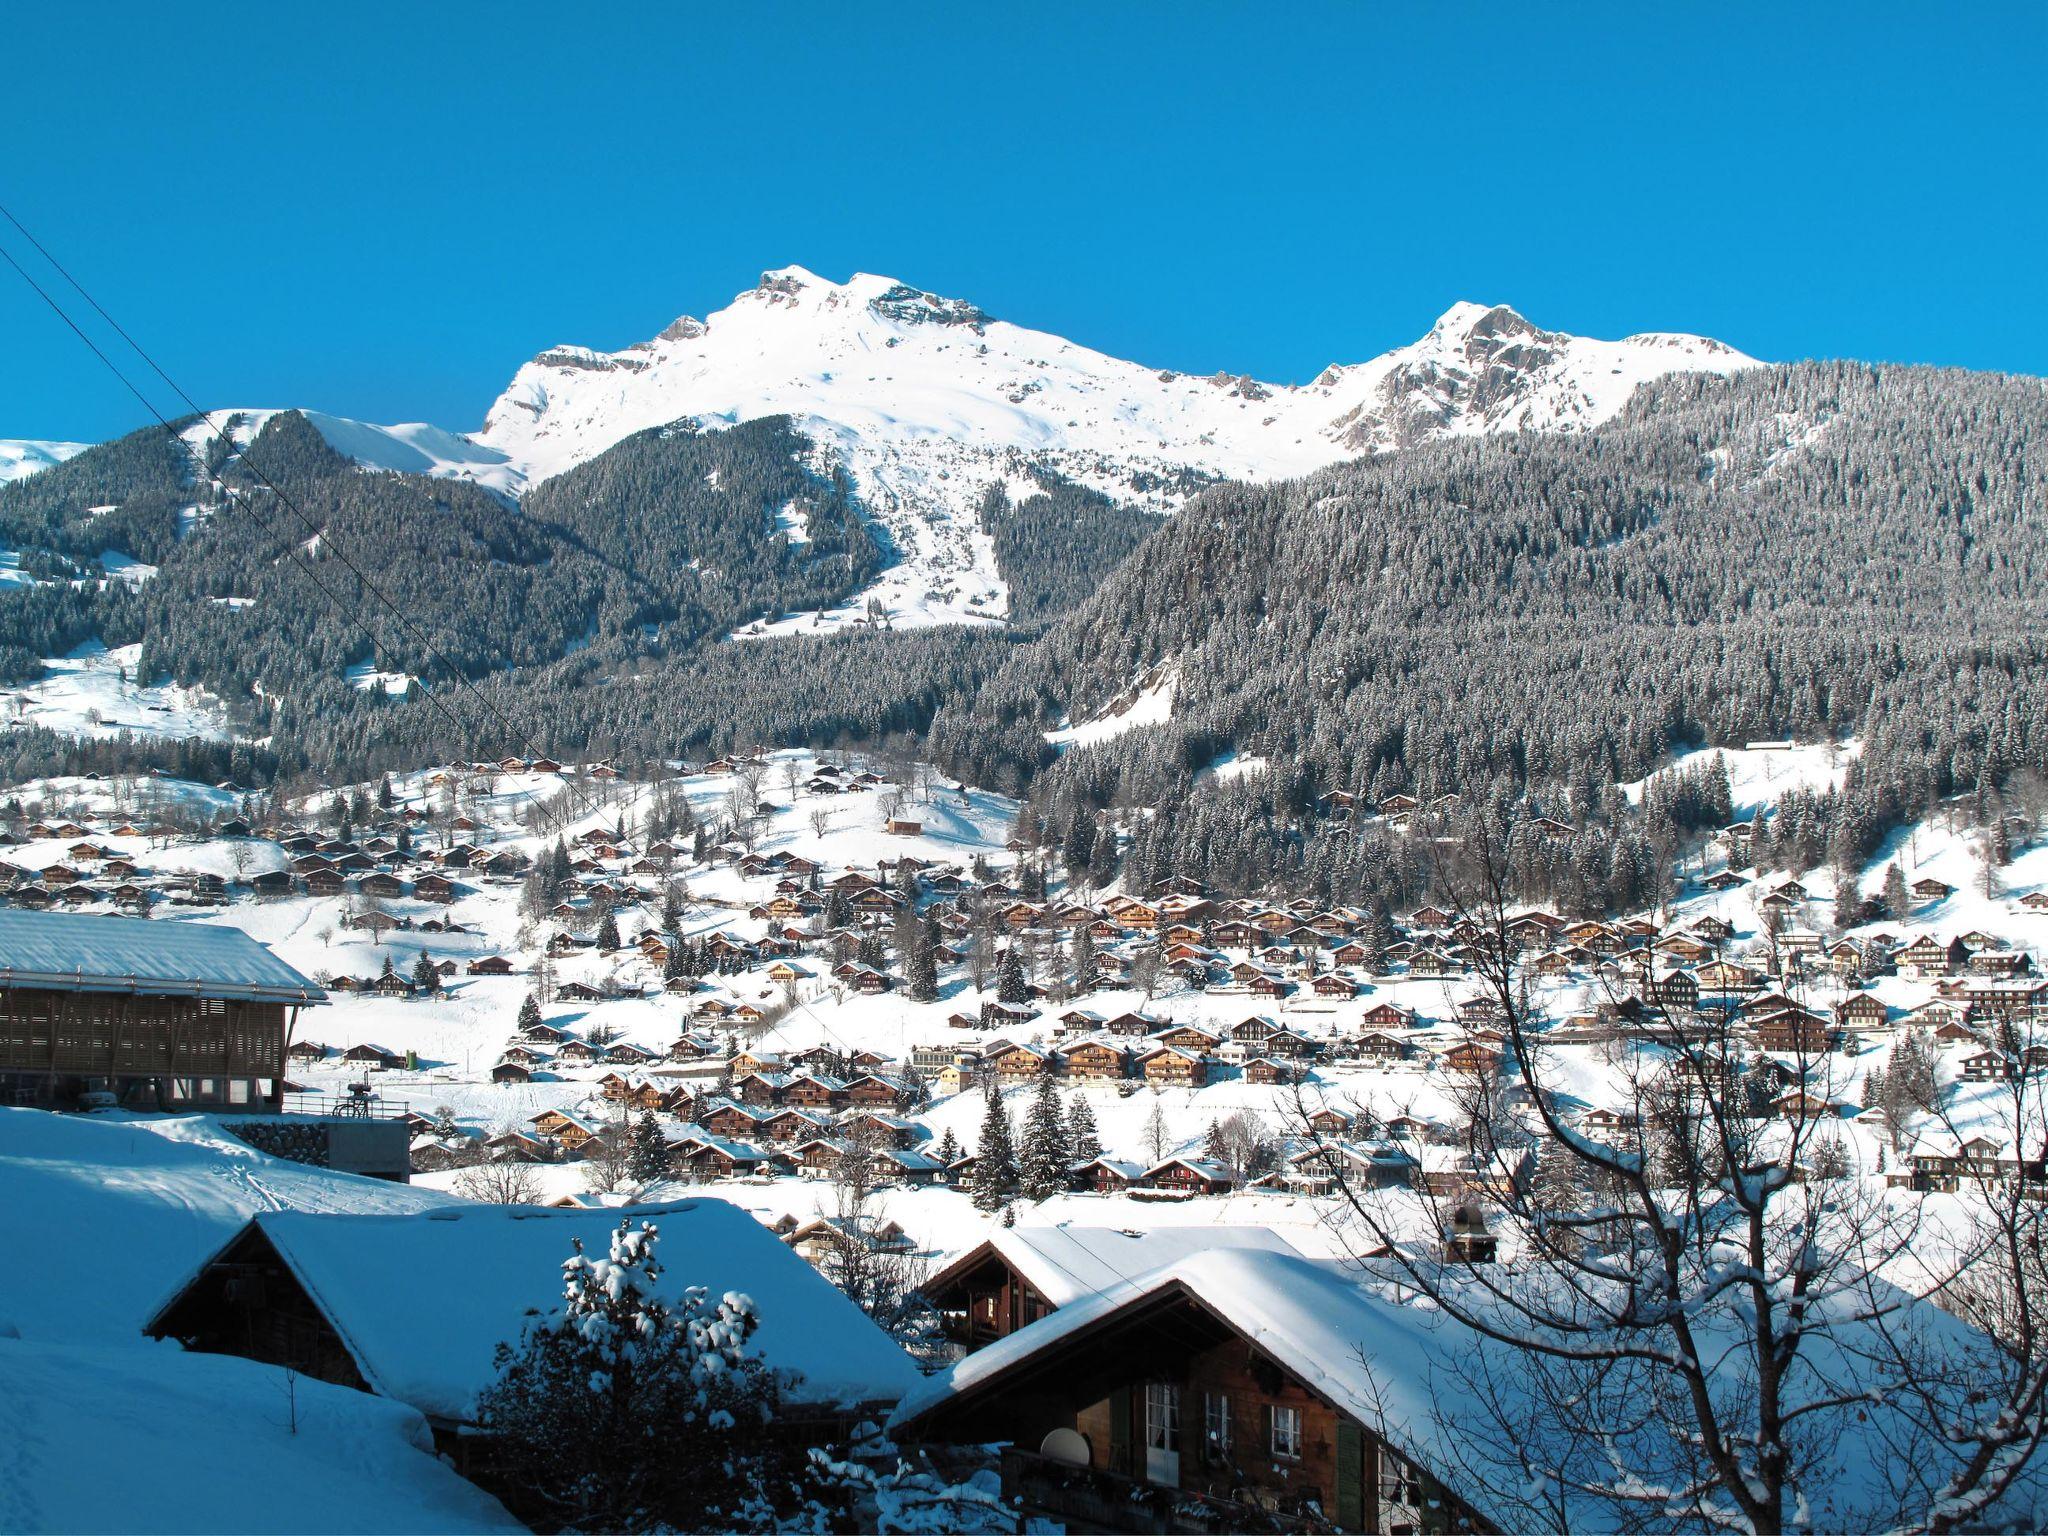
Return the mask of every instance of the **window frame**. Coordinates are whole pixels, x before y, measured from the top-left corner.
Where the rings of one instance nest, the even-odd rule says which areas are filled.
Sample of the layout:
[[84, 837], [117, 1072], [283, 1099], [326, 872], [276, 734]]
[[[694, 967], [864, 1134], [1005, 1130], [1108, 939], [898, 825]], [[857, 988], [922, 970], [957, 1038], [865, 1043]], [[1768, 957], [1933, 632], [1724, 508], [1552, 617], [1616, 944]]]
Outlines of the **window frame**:
[[[1304, 1428], [1302, 1410], [1296, 1406], [1275, 1403], [1268, 1406], [1269, 1431], [1269, 1450], [1274, 1459], [1297, 1462], [1302, 1459]], [[1289, 1448], [1282, 1449], [1282, 1423], [1289, 1425]]]
[[1181, 1449], [1181, 1394], [1178, 1382], [1156, 1381], [1145, 1382], [1143, 1419], [1144, 1443], [1147, 1449], [1178, 1454]]
[[1205, 1391], [1203, 1395], [1203, 1408], [1204, 1446], [1207, 1451], [1216, 1456], [1228, 1456], [1234, 1448], [1234, 1415], [1231, 1400], [1226, 1393]]

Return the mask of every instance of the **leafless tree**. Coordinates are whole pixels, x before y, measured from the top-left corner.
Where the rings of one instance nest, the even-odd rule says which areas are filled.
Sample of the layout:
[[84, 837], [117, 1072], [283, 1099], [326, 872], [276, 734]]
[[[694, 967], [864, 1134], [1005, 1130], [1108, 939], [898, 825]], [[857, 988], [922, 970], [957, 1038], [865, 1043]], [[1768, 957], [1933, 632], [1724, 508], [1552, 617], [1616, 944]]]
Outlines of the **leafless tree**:
[[[2008, 1198], [1978, 1254], [1999, 1253], [2004, 1285], [2022, 1288], [2028, 1321], [2007, 1351], [1953, 1324], [1891, 1283], [1923, 1234], [1919, 1207], [1863, 1182], [1808, 1180], [1826, 1122], [1797, 1092], [1779, 1119], [1754, 1114], [1745, 1042], [1728, 1025], [1648, 1001], [1633, 1013], [1634, 1049], [1619, 1068], [1621, 1127], [1595, 1135], [1578, 1127], [1560, 1064], [1516, 947], [1503, 845], [1481, 831], [1467, 838], [1440, 883], [1459, 918], [1474, 923], [1473, 968], [1504, 1036], [1498, 1069], [1474, 1071], [1460, 1086], [1464, 1177], [1454, 1193], [1438, 1181], [1380, 1188], [1332, 1159], [1341, 1206], [1360, 1229], [1363, 1270], [1378, 1285], [1421, 1298], [1484, 1341], [1456, 1394], [1462, 1472], [1531, 1526], [1565, 1524], [1567, 1498], [1599, 1501], [1621, 1527], [1677, 1516], [1709, 1526], [1760, 1532], [1787, 1531], [1826, 1507], [1844, 1448], [1893, 1437], [1878, 1518], [1905, 1530], [1945, 1532], [1974, 1523], [2009, 1489], [2048, 1431], [2043, 1357], [2032, 1321], [2045, 1297], [2024, 1270], [2037, 1215]], [[1794, 1077], [1824, 1093], [1824, 1049], [1795, 1052]]]
[[881, 1146], [871, 1133], [856, 1132], [845, 1139], [846, 1152], [833, 1172], [831, 1200], [824, 1214], [831, 1229], [817, 1262], [819, 1271], [880, 1326], [917, 1352], [937, 1340], [937, 1317], [918, 1291], [929, 1273], [929, 1257], [911, 1247], [887, 1219], [881, 1184], [888, 1166], [880, 1155]]
[[453, 1182], [454, 1191], [468, 1199], [494, 1204], [531, 1204], [539, 1201], [543, 1194], [542, 1183], [534, 1166], [522, 1161], [507, 1159], [478, 1162], [460, 1171]]
[[829, 831], [832, 821], [832, 812], [830, 808], [821, 804], [813, 806], [809, 813], [808, 819], [810, 827], [816, 837], [823, 839]]

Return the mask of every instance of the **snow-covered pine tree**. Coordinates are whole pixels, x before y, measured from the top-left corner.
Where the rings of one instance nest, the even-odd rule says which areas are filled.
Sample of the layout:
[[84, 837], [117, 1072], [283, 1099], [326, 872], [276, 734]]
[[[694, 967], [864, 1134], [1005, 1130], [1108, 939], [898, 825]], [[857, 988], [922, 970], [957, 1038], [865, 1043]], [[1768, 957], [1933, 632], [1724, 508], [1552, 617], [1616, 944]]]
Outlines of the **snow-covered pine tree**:
[[1035, 1201], [1043, 1200], [1067, 1188], [1069, 1165], [1072, 1159], [1068, 1128], [1050, 1073], [1042, 1075], [1026, 1120], [1020, 1163], [1020, 1182], [1024, 1196]]
[[1888, 917], [1895, 921], [1902, 921], [1909, 915], [1911, 903], [1907, 882], [1902, 867], [1895, 860], [1887, 868], [1882, 889], [1882, 899]]
[[1101, 1155], [1101, 1148], [1096, 1120], [1086, 1095], [1077, 1091], [1069, 1102], [1069, 1141], [1074, 1161], [1084, 1162]]
[[543, 1020], [538, 1001], [530, 992], [523, 1001], [518, 1011], [515, 1029], [523, 1036], [542, 1025]]
[[441, 976], [428, 951], [422, 950], [416, 960], [411, 977], [414, 988], [419, 995], [431, 997], [439, 994], [441, 990]]
[[999, 1089], [991, 1084], [987, 1097], [986, 1111], [977, 1150], [972, 1185], [972, 1199], [977, 1209], [991, 1213], [1003, 1206], [1016, 1187], [1018, 1175], [1014, 1133]]
[[621, 947], [621, 939], [615, 915], [608, 906], [604, 911], [600, 921], [596, 937], [597, 947], [603, 952], [613, 952]]
[[938, 994], [938, 980], [936, 951], [929, 926], [917, 923], [910, 932], [910, 947], [904, 961], [904, 976], [906, 992], [912, 1001], [927, 1002], [935, 1000]]
[[663, 1293], [655, 1225], [621, 1222], [603, 1259], [585, 1255], [580, 1242], [563, 1266], [563, 1304], [529, 1321], [518, 1343], [499, 1346], [496, 1379], [479, 1397], [480, 1420], [493, 1436], [493, 1471], [558, 1530], [759, 1529], [794, 1482], [796, 1446], [774, 1432], [781, 1391], [774, 1374], [747, 1346], [759, 1323], [752, 1301], [730, 1291], [714, 1302], [701, 1287]]
[[1100, 981], [1093, 936], [1088, 923], [1081, 923], [1075, 928], [1071, 949], [1071, 955], [1074, 977], [1073, 988], [1076, 996], [1082, 996], [1094, 990]]
[[1005, 949], [998, 963], [997, 992], [998, 1000], [1007, 1005], [1021, 1005], [1028, 1001], [1029, 989], [1022, 964], [1014, 945]]
[[629, 1131], [627, 1153], [627, 1170], [629, 1178], [644, 1187], [665, 1178], [668, 1171], [665, 1139], [653, 1111], [644, 1111]]
[[952, 1127], [948, 1126], [944, 1132], [933, 1154], [934, 1158], [944, 1167], [949, 1167], [960, 1159], [962, 1153], [958, 1139]]

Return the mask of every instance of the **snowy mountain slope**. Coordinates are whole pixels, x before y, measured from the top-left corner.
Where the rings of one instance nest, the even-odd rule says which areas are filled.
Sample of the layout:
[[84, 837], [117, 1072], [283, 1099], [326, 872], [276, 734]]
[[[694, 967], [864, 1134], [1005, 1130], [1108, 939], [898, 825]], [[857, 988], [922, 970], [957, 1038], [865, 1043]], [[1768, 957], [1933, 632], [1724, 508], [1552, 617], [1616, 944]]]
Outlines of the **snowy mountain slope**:
[[1507, 308], [1457, 304], [1418, 342], [1362, 364], [1331, 367], [1306, 386], [1275, 385], [1228, 374], [1199, 377], [1150, 368], [991, 317], [974, 306], [866, 273], [836, 284], [799, 267], [785, 267], [703, 321], [683, 316], [653, 339], [613, 353], [560, 345], [526, 363], [491, 408], [477, 443], [503, 453], [535, 481], [562, 472], [638, 430], [687, 418], [712, 426], [783, 412], [843, 459], [900, 556], [876, 595], [895, 621], [1001, 617], [1002, 585], [973, 509], [1010, 464], [1040, 464], [1128, 503], [1167, 512], [1206, 478], [1272, 480], [1434, 437], [1522, 429], [1581, 431], [1613, 416], [1639, 383], [1676, 370], [1734, 371], [1754, 361], [1716, 341], [1655, 333], [1609, 343], [1540, 330]]
[[91, 444], [42, 440], [0, 440], [0, 484], [23, 478], [40, 470], [62, 462], [87, 448]]
[[830, 421], [869, 442], [916, 443], [936, 438], [1034, 453], [1095, 455], [1120, 463], [1180, 466], [1238, 479], [1269, 479], [1428, 436], [1531, 428], [1569, 430], [1594, 425], [1615, 413], [1638, 383], [1678, 369], [1734, 370], [1754, 360], [1703, 337], [1652, 334], [1606, 343], [1540, 330], [1507, 308], [1457, 304], [1420, 341], [1365, 363], [1332, 367], [1307, 386], [1268, 385], [1241, 375], [1189, 376], [1120, 360], [1051, 335], [993, 319], [970, 304], [918, 291], [887, 277], [859, 273], [843, 285], [790, 266], [764, 275], [759, 285], [704, 321], [683, 317], [653, 339], [613, 354], [557, 346], [524, 365], [491, 409], [478, 440], [525, 461], [536, 479], [559, 472], [633, 431], [685, 417], [737, 420], [781, 412]]

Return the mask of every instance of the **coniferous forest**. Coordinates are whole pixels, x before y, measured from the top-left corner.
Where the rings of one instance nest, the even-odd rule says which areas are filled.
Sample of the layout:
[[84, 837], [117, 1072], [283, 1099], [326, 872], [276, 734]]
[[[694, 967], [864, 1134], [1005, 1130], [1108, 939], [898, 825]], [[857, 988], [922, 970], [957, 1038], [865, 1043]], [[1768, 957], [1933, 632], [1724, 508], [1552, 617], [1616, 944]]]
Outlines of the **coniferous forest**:
[[[211, 689], [261, 747], [193, 746], [185, 754], [257, 778], [313, 772], [359, 777], [436, 760], [524, 751], [647, 762], [745, 747], [893, 742], [971, 780], [1028, 796], [1025, 833], [1101, 877], [1125, 857], [1146, 875], [1192, 869], [1228, 888], [1302, 887], [1335, 899], [1400, 901], [1428, 888], [1427, 842], [1388, 835], [1366, 812], [1397, 791], [1499, 823], [1530, 886], [1600, 908], [1655, 899], [1675, 836], [1725, 808], [1711, 784], [1632, 806], [1616, 791], [1687, 747], [1780, 737], [1864, 743], [1841, 791], [1787, 800], [1771, 832], [1801, 865], [1867, 857], [1889, 827], [1962, 790], [1993, 795], [2048, 767], [2042, 634], [2045, 391], [2038, 380], [1917, 368], [1808, 364], [1663, 379], [1606, 426], [1577, 436], [1529, 433], [1432, 443], [1275, 486], [1214, 485], [1166, 522], [1044, 472], [1021, 502], [991, 486], [981, 510], [1011, 597], [1013, 624], [727, 642], [748, 621], [845, 602], [882, 567], [853, 486], [784, 418], [643, 432], [512, 502], [464, 482], [357, 470], [295, 412], [271, 417], [240, 451], [211, 444], [200, 465], [161, 429], [137, 433], [0, 491], [0, 537], [42, 581], [0, 594], [0, 669], [15, 682], [87, 639], [143, 644], [142, 672]], [[19, 729], [3, 743], [7, 766], [22, 774], [149, 755], [131, 743], [83, 744]], [[1116, 712], [1145, 690], [1171, 689], [1170, 717], [1058, 753], [1047, 731]], [[421, 680], [396, 695], [351, 686], [345, 673], [363, 663]], [[94, 580], [109, 548], [160, 568], [143, 583]], [[787, 538], [776, 513], [799, 510], [809, 539]], [[1213, 775], [1230, 758], [1262, 762], [1259, 774]], [[405, 623], [361, 586], [369, 572]]]

